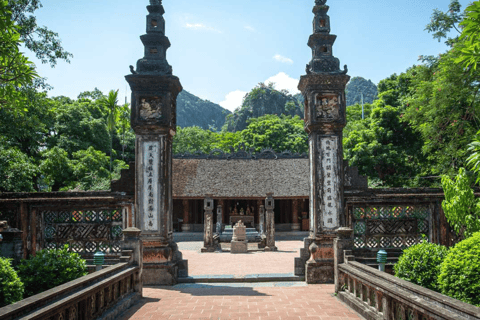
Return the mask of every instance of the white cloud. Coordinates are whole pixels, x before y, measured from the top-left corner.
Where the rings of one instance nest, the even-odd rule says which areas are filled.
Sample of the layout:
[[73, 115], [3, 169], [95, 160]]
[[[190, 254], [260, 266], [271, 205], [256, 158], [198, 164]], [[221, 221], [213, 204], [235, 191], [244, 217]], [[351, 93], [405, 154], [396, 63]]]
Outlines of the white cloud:
[[200, 30], [211, 31], [219, 33], [223, 33], [222, 32], [212, 27], [207, 26], [201, 23], [186, 23], [185, 26], [185, 28], [196, 30]]
[[301, 92], [297, 89], [297, 88], [299, 81], [300, 80], [292, 78], [285, 73], [281, 72], [276, 75], [269, 78], [265, 81], [266, 84], [271, 83], [275, 83], [275, 88], [278, 90], [283, 90], [283, 89], [287, 90], [292, 94], [296, 94]]
[[293, 60], [289, 58], [283, 56], [279, 54], [277, 54], [273, 56], [273, 60], [274, 59], [279, 62], [284, 63], [293, 64]]
[[226, 95], [225, 100], [219, 103], [219, 105], [228, 110], [232, 111], [232, 112], [237, 108], [241, 106], [244, 96], [248, 93], [240, 90], [236, 90], [231, 92]]
[[254, 32], [256, 31], [255, 28], [251, 27], [253, 26], [246, 25], [244, 28], [249, 31]]

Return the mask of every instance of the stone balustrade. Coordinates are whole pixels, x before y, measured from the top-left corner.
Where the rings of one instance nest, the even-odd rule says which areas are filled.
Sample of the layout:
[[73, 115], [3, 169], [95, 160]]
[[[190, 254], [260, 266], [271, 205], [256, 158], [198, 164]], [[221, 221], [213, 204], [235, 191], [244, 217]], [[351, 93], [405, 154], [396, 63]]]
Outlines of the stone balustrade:
[[480, 308], [471, 305], [411, 283], [352, 260], [353, 257], [348, 255], [348, 250], [344, 259], [345, 263], [338, 265], [338, 278], [339, 284], [336, 288], [338, 298], [344, 302], [367, 319], [403, 320], [458, 319], [480, 319]]

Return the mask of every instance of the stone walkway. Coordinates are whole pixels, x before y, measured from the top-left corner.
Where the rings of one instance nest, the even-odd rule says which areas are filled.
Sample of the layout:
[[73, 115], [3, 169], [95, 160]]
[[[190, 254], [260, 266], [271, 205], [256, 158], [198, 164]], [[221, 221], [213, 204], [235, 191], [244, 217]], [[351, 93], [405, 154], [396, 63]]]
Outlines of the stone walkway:
[[[204, 319], [215, 320], [226, 319], [293, 320], [364, 319], [335, 298], [333, 285], [308, 285], [304, 282], [269, 282], [267, 283], [207, 283], [181, 284], [171, 287], [152, 287], [144, 288], [143, 292], [144, 298], [125, 313], [118, 320], [137, 319]], [[302, 245], [303, 241], [277, 241], [278, 252], [251, 252], [247, 254], [213, 253], [200, 253], [203, 242], [178, 242], [179, 248], [183, 253], [184, 258], [189, 260], [189, 276], [210, 275], [232, 275], [236, 277], [252, 274], [282, 274], [293, 273], [294, 258], [299, 256], [299, 249]], [[251, 244], [249, 248], [253, 249], [257, 245]]]
[[[179, 249], [183, 254], [183, 258], [188, 260], [189, 276], [210, 275], [226, 275], [241, 276], [253, 274], [265, 274], [269, 273], [278, 274], [286, 274], [294, 272], [294, 257], [300, 257], [299, 250], [303, 245], [303, 241], [277, 241], [275, 245], [279, 248], [277, 252], [273, 252], [253, 251], [246, 254], [232, 254], [228, 252], [201, 253], [199, 249], [203, 246], [203, 242], [178, 242]], [[256, 244], [250, 243], [249, 250], [258, 248]]]
[[119, 320], [136, 319], [167, 319], [171, 320], [182, 319], [199, 319], [230, 320], [245, 319], [274, 320], [305, 320], [364, 319], [339, 301], [334, 295], [334, 285], [306, 285], [302, 283], [256, 283], [254, 284], [183, 284], [171, 287], [144, 288], [144, 298], [125, 313]]

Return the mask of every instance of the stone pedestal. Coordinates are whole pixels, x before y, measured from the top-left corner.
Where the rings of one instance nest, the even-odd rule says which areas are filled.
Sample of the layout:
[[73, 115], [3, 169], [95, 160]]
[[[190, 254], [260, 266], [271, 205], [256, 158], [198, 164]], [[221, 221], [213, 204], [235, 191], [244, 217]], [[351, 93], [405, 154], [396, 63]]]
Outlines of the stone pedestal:
[[211, 195], [207, 195], [204, 201], [205, 216], [204, 217], [204, 245], [202, 249], [201, 247], [201, 252], [215, 252], [215, 247], [213, 239], [213, 212], [214, 202]]
[[143, 244], [143, 284], [148, 285], [172, 285], [177, 283], [178, 276], [188, 274], [188, 266], [173, 239], [172, 155], [172, 139], [176, 132], [176, 99], [182, 87], [178, 78], [172, 75], [172, 68], [166, 60], [166, 51], [171, 44], [165, 34], [164, 8], [159, 1], [150, 1], [147, 18], [147, 34], [141, 36], [145, 56], [137, 61], [137, 70], [130, 66], [131, 74], [125, 77], [130, 86], [132, 92], [131, 103], [131, 125], [136, 135], [135, 188], [135, 207], [136, 217], [135, 226], [141, 230], [141, 237]]
[[267, 251], [277, 251], [277, 247], [275, 245], [275, 231], [274, 208], [274, 204], [273, 193], [267, 193], [267, 196], [265, 201], [266, 215], [266, 245], [264, 250]]
[[141, 230], [137, 228], [133, 227], [128, 228], [123, 230], [123, 240], [121, 244], [122, 251], [122, 255], [124, 255], [126, 251], [130, 251], [131, 257], [129, 262], [132, 264], [140, 267], [138, 278], [135, 278], [134, 281], [135, 291], [140, 293], [143, 297], [142, 291], [143, 287], [142, 277], [143, 265], [143, 243], [140, 238]]
[[309, 284], [334, 283], [334, 249], [333, 242], [336, 235], [323, 235], [316, 238], [310, 245], [309, 250], [311, 255], [310, 260], [307, 261], [306, 266], [306, 282]]
[[231, 252], [232, 254], [239, 253], [247, 253], [248, 251], [248, 243], [246, 239], [246, 228], [242, 221], [239, 221], [233, 228], [233, 235], [231, 243]]

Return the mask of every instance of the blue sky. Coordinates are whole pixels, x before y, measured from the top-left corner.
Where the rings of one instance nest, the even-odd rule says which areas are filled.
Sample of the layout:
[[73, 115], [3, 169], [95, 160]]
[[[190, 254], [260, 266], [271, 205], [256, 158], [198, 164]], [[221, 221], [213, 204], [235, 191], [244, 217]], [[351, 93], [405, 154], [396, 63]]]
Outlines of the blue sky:
[[[242, 97], [259, 82], [274, 81], [279, 89], [286, 89], [295, 94], [299, 77], [305, 73], [305, 66], [311, 58], [311, 52], [306, 43], [312, 30], [314, 0], [164, 0], [166, 32], [173, 46], [167, 51], [167, 59], [172, 66], [174, 75], [179, 77], [184, 89], [202, 98], [218, 103], [231, 110], [239, 106]], [[37, 65], [39, 74], [47, 78], [47, 82], [54, 87], [49, 96], [63, 95], [76, 98], [80, 92], [92, 90], [97, 87], [105, 93], [112, 89], [120, 89], [121, 103], [126, 95], [131, 96], [124, 77], [129, 71], [129, 65], [136, 65], [136, 61], [143, 56], [143, 48], [139, 36], [145, 33], [145, 21], [147, 0], [86, 0], [82, 1], [66, 0], [42, 0], [43, 7], [36, 14], [39, 25], [45, 25], [59, 34], [64, 48], [74, 54], [70, 64], [61, 61], [53, 70], [49, 65], [43, 65], [31, 55], [27, 53]], [[347, 64], [351, 76], [362, 76], [376, 83], [394, 73], [400, 73], [416, 63], [419, 55], [436, 55], [448, 49], [424, 30], [435, 7], [446, 12], [450, 0], [329, 0], [332, 34], [338, 35], [333, 54], [340, 59], [341, 65]], [[459, 0], [464, 8], [471, 0]]]

